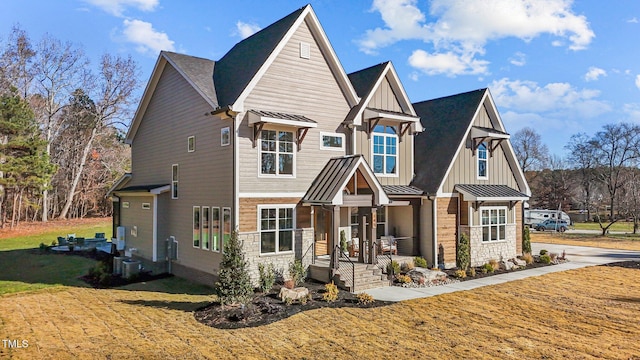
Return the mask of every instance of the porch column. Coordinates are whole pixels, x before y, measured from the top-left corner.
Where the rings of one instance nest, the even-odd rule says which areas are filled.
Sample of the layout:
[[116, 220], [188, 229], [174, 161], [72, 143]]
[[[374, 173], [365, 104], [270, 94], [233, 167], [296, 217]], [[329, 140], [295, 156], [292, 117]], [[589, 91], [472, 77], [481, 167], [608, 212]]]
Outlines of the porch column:
[[359, 249], [358, 262], [365, 263], [367, 248], [366, 249], [367, 239], [368, 235], [366, 231], [367, 227], [367, 220], [366, 213], [360, 207], [358, 210], [358, 219], [359, 219], [358, 223], [359, 245]]
[[368, 263], [373, 264], [377, 264], [377, 253], [378, 247], [376, 243], [377, 238], [376, 233], [377, 222], [376, 217], [376, 213], [377, 207], [371, 207], [369, 216], [371, 220], [368, 225], [369, 225], [367, 230], [368, 234], [367, 238], [369, 239], [368, 244]]
[[335, 251], [336, 239], [339, 239], [340, 210], [340, 206], [333, 206], [332, 221], [332, 237], [329, 239], [327, 239], [327, 244], [328, 250], [331, 255], [331, 260], [330, 265], [332, 270], [331, 272], [332, 278], [335, 276], [339, 267], [339, 262], [340, 254]]

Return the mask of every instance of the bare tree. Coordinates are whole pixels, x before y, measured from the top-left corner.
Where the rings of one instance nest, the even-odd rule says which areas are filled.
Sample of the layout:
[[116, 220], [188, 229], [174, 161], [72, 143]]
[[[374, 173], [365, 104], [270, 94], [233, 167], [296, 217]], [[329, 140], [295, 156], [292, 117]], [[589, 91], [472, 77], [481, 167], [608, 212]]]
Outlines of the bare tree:
[[[46, 149], [47, 156], [51, 156], [51, 143], [55, 138], [64, 120], [60, 113], [71, 93], [79, 88], [84, 88], [88, 80], [87, 67], [89, 62], [82, 49], [75, 46], [70, 43], [64, 43], [46, 34], [38, 46], [35, 64], [37, 100], [32, 104], [41, 123], [45, 140], [47, 144]], [[48, 190], [45, 186], [42, 201], [42, 221], [47, 222], [49, 213], [48, 198]]]
[[60, 218], [66, 218], [74, 198], [77, 186], [80, 181], [96, 137], [103, 132], [124, 121], [130, 110], [130, 106], [134, 100], [132, 95], [139, 83], [136, 63], [130, 58], [114, 57], [105, 53], [102, 58], [100, 72], [96, 79], [97, 86], [94, 91], [94, 97], [95, 101], [80, 110], [90, 112], [83, 118], [88, 118], [89, 132], [79, 160], [75, 165], [77, 167], [66, 197], [66, 202], [59, 215]]
[[633, 219], [633, 232], [635, 235], [638, 231], [640, 216], [640, 170], [636, 165], [627, 168], [623, 170], [622, 175], [624, 178], [623, 185], [618, 195], [619, 210], [627, 217]]
[[6, 46], [0, 56], [0, 93], [5, 93], [10, 90], [12, 86], [18, 89], [18, 93], [22, 98], [27, 99], [30, 94], [31, 87], [35, 72], [33, 66], [33, 60], [36, 53], [33, 49], [31, 42], [26, 32], [18, 26], [14, 26], [8, 38]]
[[571, 136], [569, 143], [565, 147], [570, 153], [568, 159], [574, 169], [578, 171], [579, 176], [580, 194], [579, 198], [587, 215], [587, 219], [591, 219], [591, 206], [594, 188], [596, 185], [596, 168], [597, 164], [596, 157], [596, 143], [586, 133], [580, 133]]
[[511, 142], [514, 148], [520, 166], [523, 172], [530, 170], [540, 170], [545, 164], [549, 156], [549, 152], [547, 146], [542, 143], [540, 135], [533, 129], [529, 127], [525, 127], [514, 134], [511, 138]]

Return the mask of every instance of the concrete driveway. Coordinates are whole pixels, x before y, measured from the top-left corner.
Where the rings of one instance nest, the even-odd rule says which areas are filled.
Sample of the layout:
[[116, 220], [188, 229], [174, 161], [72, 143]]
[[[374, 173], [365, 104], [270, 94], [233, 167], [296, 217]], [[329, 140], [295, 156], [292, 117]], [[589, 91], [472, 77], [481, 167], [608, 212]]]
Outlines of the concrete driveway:
[[550, 273], [615, 262], [629, 260], [640, 261], [640, 251], [633, 251], [606, 249], [590, 247], [539, 243], [532, 243], [532, 250], [535, 255], [543, 248], [550, 252], [560, 254], [564, 251], [568, 261], [561, 264], [508, 273], [451, 284], [424, 288], [405, 288], [394, 286], [383, 287], [364, 291], [378, 300], [393, 301], [399, 301], [434, 296], [459, 291], [464, 291], [486, 286], [522, 279], [533, 276], [538, 276]]

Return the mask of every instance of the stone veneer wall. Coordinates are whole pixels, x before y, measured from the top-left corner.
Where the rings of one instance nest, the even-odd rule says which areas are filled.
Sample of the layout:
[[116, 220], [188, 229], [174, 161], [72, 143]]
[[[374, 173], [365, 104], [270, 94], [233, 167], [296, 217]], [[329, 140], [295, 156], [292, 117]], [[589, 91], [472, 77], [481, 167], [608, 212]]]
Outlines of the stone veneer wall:
[[471, 267], [481, 266], [493, 259], [500, 261], [502, 259], [506, 260], [516, 257], [517, 253], [516, 244], [517, 240], [516, 228], [516, 224], [506, 224], [506, 241], [486, 242], [482, 241], [482, 226], [469, 226], [471, 258]]
[[313, 228], [294, 229], [294, 249], [293, 253], [260, 255], [260, 232], [241, 233], [238, 235], [243, 245], [244, 254], [248, 264], [248, 268], [253, 286], [258, 286], [259, 277], [258, 264], [273, 264], [277, 274], [286, 279], [289, 277], [288, 270], [289, 264], [300, 258], [305, 268], [312, 262], [312, 250], [307, 251], [313, 243]]

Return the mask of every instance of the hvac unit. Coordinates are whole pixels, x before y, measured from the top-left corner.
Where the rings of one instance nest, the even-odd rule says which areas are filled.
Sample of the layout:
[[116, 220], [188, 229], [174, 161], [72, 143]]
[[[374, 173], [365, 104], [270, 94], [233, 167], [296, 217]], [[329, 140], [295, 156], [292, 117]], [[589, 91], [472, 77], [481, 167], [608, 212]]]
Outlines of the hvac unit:
[[140, 261], [138, 261], [129, 259], [123, 261], [123, 277], [127, 279], [131, 278], [133, 276], [138, 274], [139, 273], [140, 265]]
[[116, 275], [122, 275], [123, 271], [123, 261], [128, 258], [124, 257], [116, 256], [113, 260], [113, 274]]

